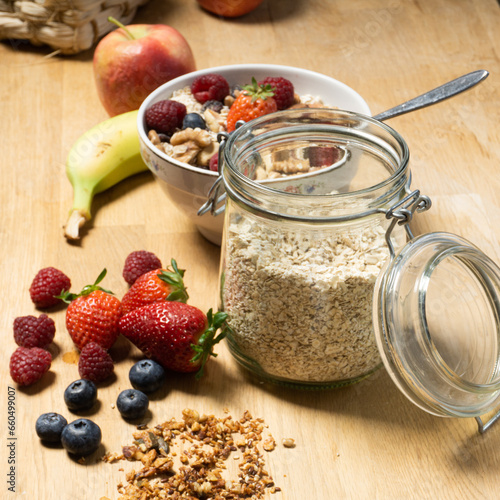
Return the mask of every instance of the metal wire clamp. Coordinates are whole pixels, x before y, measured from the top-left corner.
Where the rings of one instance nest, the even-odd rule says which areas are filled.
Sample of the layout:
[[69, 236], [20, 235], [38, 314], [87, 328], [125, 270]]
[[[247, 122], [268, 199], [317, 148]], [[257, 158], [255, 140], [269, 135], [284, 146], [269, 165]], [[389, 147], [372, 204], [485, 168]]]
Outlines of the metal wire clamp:
[[410, 240], [414, 238], [414, 236], [409, 225], [415, 212], [423, 212], [431, 208], [432, 203], [430, 198], [424, 195], [421, 195], [419, 190], [412, 191], [404, 198], [392, 206], [387, 210], [382, 210], [382, 211], [387, 219], [392, 219], [390, 224], [386, 232], [385, 237], [386, 242], [389, 249], [391, 258], [394, 258], [396, 254], [391, 238], [391, 233], [396, 225], [404, 225], [407, 234]]
[[209, 191], [207, 201], [198, 209], [197, 215], [201, 216], [208, 212], [215, 216], [219, 215], [225, 211], [225, 204], [218, 208], [217, 207], [220, 203], [224, 202], [226, 198], [226, 193], [219, 194], [222, 188], [222, 181], [223, 165], [222, 156], [224, 147], [229, 136], [229, 134], [225, 132], [219, 132], [217, 135], [217, 139], [219, 143], [218, 158], [218, 177], [212, 186]]

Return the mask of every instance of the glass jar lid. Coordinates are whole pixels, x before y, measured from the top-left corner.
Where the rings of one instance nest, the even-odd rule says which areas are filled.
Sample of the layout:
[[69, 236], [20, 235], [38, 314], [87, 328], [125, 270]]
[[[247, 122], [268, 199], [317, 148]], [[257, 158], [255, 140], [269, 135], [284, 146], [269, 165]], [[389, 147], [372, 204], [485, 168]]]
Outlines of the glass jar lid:
[[378, 279], [374, 292], [373, 323], [378, 347], [387, 371], [400, 390], [416, 405], [434, 415], [456, 417], [476, 417], [488, 413], [500, 404], [500, 268], [476, 247], [461, 237], [447, 233], [430, 233], [413, 239], [388, 263]]

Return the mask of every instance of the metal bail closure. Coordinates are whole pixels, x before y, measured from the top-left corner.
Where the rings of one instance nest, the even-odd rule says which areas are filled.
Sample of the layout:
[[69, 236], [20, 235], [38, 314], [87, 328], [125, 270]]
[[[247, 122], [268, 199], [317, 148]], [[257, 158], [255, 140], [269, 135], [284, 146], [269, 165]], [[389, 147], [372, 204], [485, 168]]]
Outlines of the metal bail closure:
[[[217, 139], [219, 143], [218, 158], [218, 177], [210, 189], [208, 195], [208, 199], [198, 210], [197, 215], [201, 216], [208, 212], [215, 216], [222, 214], [225, 210], [226, 193], [221, 191], [223, 188], [222, 184], [224, 163], [223, 160], [223, 152], [230, 134], [226, 132], [219, 132], [217, 135]], [[235, 125], [236, 130], [246, 123], [242, 120], [238, 120]]]
[[[222, 188], [223, 158], [223, 150], [226, 144], [229, 134], [225, 132], [219, 132], [217, 135], [217, 139], [219, 143], [218, 158], [218, 176], [211, 188], [210, 188], [207, 201], [199, 208], [197, 215], [201, 216], [208, 212], [210, 212], [212, 216], [217, 216], [224, 212], [225, 206], [226, 192], [220, 194]], [[223, 204], [221, 207], [217, 208], [222, 202]]]
[[415, 190], [407, 195], [406, 197], [394, 205], [388, 210], [385, 213], [387, 219], [393, 219], [386, 232], [385, 239], [389, 249], [392, 260], [395, 256], [395, 252], [393, 244], [391, 240], [391, 234], [396, 224], [405, 226], [405, 229], [410, 240], [414, 238], [408, 223], [412, 220], [414, 212], [422, 212], [431, 208], [432, 203], [429, 197], [420, 194], [420, 190]]
[[[392, 255], [375, 283], [373, 305], [373, 326], [379, 352], [389, 375], [404, 395], [417, 406], [431, 414], [443, 417], [475, 418], [481, 434], [491, 427], [500, 417], [500, 268], [474, 245], [461, 237], [450, 233], [436, 232], [413, 237], [408, 225], [414, 213], [426, 210], [430, 207], [430, 200], [415, 190], [384, 213], [391, 221], [385, 237]], [[396, 254], [391, 241], [391, 233], [396, 224], [404, 225], [411, 240]]]

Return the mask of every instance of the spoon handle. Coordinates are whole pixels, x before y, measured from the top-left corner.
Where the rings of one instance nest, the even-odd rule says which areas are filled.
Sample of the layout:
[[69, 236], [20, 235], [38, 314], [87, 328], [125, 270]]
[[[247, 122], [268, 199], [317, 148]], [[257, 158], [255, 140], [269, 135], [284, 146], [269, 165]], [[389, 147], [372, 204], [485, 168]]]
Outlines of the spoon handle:
[[419, 96], [399, 105], [377, 115], [372, 117], [380, 121], [395, 117], [405, 113], [426, 107], [444, 100], [468, 89], [476, 85], [485, 79], [490, 73], [485, 70], [476, 70], [451, 81]]

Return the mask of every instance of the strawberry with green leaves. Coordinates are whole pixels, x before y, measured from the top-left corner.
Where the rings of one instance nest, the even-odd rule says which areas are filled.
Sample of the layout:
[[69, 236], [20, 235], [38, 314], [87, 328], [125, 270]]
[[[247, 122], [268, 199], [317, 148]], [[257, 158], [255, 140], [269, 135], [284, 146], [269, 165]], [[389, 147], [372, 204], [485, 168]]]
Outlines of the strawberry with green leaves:
[[118, 324], [120, 316], [120, 300], [109, 291], [98, 286], [107, 273], [105, 268], [96, 280], [94, 284], [85, 286], [79, 294], [64, 292], [58, 297], [69, 304], [66, 313], [66, 327], [75, 345], [80, 350], [91, 341], [108, 350], [115, 342], [119, 334]]
[[153, 303], [163, 301], [170, 301], [187, 302], [189, 297], [183, 281], [184, 270], [178, 269], [176, 261], [172, 258], [171, 263], [171, 268], [164, 269], [160, 268], [148, 272], [139, 277], [121, 299], [121, 314], [124, 315], [137, 308]]
[[216, 355], [213, 351], [213, 346], [225, 337], [225, 332], [217, 334], [217, 330], [222, 327], [228, 314], [220, 312], [213, 314], [211, 308], [206, 315], [199, 308], [180, 302], [163, 301], [148, 305], [134, 310], [122, 317], [119, 324], [120, 332], [127, 338], [148, 357], [170, 370], [183, 373], [197, 372], [197, 378], [202, 377], [204, 366], [209, 358]]
[[270, 84], [259, 85], [254, 77], [252, 79], [252, 84], [244, 86], [242, 90], [231, 106], [227, 116], [227, 128], [228, 132], [234, 131], [236, 127], [236, 122], [240, 120], [247, 122], [255, 118], [274, 112], [278, 110], [277, 104], [274, 98], [274, 93]]

